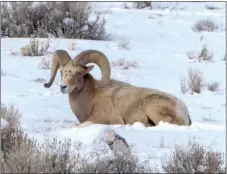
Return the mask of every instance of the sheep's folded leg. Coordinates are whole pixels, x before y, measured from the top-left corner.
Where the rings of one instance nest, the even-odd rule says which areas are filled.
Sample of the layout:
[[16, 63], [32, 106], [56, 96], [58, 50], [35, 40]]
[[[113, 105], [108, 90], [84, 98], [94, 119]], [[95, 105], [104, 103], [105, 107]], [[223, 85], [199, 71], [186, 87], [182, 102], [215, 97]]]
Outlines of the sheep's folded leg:
[[73, 125], [72, 128], [82, 128], [87, 127], [93, 124], [93, 122], [89, 121], [85, 121], [85, 122]]

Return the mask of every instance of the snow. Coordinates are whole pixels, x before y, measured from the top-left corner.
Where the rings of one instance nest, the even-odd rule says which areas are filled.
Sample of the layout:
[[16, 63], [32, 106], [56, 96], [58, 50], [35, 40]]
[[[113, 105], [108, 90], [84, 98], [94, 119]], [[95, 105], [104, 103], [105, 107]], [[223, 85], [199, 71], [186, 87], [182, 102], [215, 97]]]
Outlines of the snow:
[[8, 122], [4, 119], [1, 118], [1, 129], [4, 129], [8, 124]]
[[[226, 67], [226, 63], [223, 59], [225, 55], [226, 40], [225, 23], [226, 19], [225, 3], [215, 2], [213, 4], [222, 9], [214, 10], [209, 10], [205, 8], [206, 2], [182, 2], [181, 4], [185, 9], [162, 10], [156, 9], [151, 11], [147, 9], [142, 10], [130, 9], [124, 9], [121, 2], [94, 2], [96, 10], [103, 11], [108, 10], [112, 13], [102, 13], [107, 21], [107, 32], [111, 33], [111, 41], [99, 41], [51, 38], [51, 47], [48, 52], [52, 52], [56, 49], [65, 49], [73, 57], [82, 51], [88, 49], [96, 49], [101, 51], [109, 58], [110, 62], [119, 60], [123, 58], [128, 61], [136, 61], [139, 66], [125, 70], [117, 67], [112, 67], [112, 78], [124, 81], [132, 84], [138, 86], [160, 89], [178, 97], [185, 102], [188, 108], [192, 123], [191, 127], [173, 125], [161, 122], [157, 127], [144, 127], [140, 122], [133, 125], [103, 125], [97, 124], [82, 128], [71, 128], [77, 121], [70, 108], [67, 95], [61, 94], [59, 87], [60, 79], [59, 72], [56, 78], [55, 82], [51, 88], [47, 89], [43, 87], [43, 83], [34, 82], [35, 79], [42, 78], [48, 81], [50, 74], [50, 70], [46, 70], [38, 69], [38, 65], [42, 58], [51, 59], [51, 55], [47, 55], [39, 57], [24, 57], [20, 55], [12, 55], [8, 52], [20, 52], [20, 48], [30, 41], [26, 38], [1, 38], [1, 55], [2, 71], [7, 74], [1, 78], [2, 84], [1, 91], [3, 104], [14, 104], [22, 113], [21, 123], [24, 131], [42, 141], [45, 136], [56, 137], [59, 139], [71, 138], [74, 142], [81, 142], [84, 151], [88, 151], [94, 148], [99, 148], [106, 145], [102, 143], [101, 138], [107, 129], [114, 129], [120, 136], [124, 137], [129, 144], [134, 145], [133, 151], [137, 153], [141, 158], [152, 157], [153, 161], [159, 165], [164, 156], [170, 153], [175, 144], [184, 144], [193, 139], [197, 142], [208, 146], [215, 150], [225, 153], [226, 111], [226, 103], [225, 99], [226, 91], [225, 71]], [[187, 68], [196, 68], [202, 71], [207, 82], [219, 81], [220, 85], [218, 91], [212, 92], [205, 89], [199, 94], [181, 94], [179, 81], [181, 77], [187, 77]], [[200, 51], [205, 43], [214, 54], [214, 62], [190, 62], [187, 56], [187, 51]], [[197, 20], [209, 18], [209, 16], [221, 26], [216, 32], [206, 32], [196, 33], [190, 28]], [[123, 40], [129, 41], [130, 49], [126, 49], [118, 48], [118, 44]], [[96, 65], [91, 74], [100, 79], [101, 73]], [[70, 50], [71, 44], [76, 42], [76, 50]], [[201, 35], [204, 38], [200, 41]], [[96, 142], [97, 138], [101, 141]]]

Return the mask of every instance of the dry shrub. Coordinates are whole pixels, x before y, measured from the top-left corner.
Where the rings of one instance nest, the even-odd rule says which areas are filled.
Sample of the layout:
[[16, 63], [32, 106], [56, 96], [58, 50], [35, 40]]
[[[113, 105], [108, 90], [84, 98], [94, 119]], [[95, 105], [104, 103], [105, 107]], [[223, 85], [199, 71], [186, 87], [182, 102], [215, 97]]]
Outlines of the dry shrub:
[[46, 52], [50, 45], [49, 40], [41, 41], [38, 39], [32, 38], [30, 41], [30, 43], [21, 48], [21, 52], [22, 56], [43, 56]]
[[12, 105], [11, 105], [7, 107], [2, 104], [1, 105], [1, 119], [5, 119], [3, 120], [7, 121], [7, 125], [5, 127], [1, 128], [1, 148], [3, 156], [7, 156], [5, 155], [16, 145], [14, 144], [20, 142], [18, 141], [23, 141], [23, 139], [21, 133], [20, 123], [19, 120], [21, 116], [21, 114], [18, 109], [17, 109]]
[[222, 8], [212, 5], [214, 4], [206, 4], [205, 7], [206, 9], [211, 10], [220, 10]]
[[37, 78], [32, 81], [39, 83], [43, 83], [47, 81], [46, 80], [42, 78]]
[[148, 17], [152, 19], [157, 19], [157, 17], [163, 17], [163, 14], [161, 13], [154, 13], [156, 14], [152, 14]]
[[160, 139], [159, 144], [159, 148], [164, 148], [165, 140], [164, 141], [164, 137], [163, 135]]
[[76, 43], [75, 42], [70, 45], [70, 50], [74, 51], [75, 49], [76, 51]]
[[194, 93], [201, 93], [202, 86], [203, 88], [204, 86], [204, 81], [203, 74], [199, 71], [194, 69], [193, 71], [193, 69], [189, 69], [188, 72], [188, 87], [191, 91], [192, 93], [196, 92]]
[[19, 76], [15, 73], [8, 73], [6, 74], [14, 78], [18, 78]]
[[38, 164], [35, 157], [36, 150], [35, 145], [32, 140], [28, 138], [26, 134], [25, 135], [21, 129], [18, 130], [12, 133], [8, 132], [4, 133], [4, 137], [1, 138], [1, 141], [5, 143], [2, 145], [2, 149], [3, 156], [2, 160], [1, 167], [2, 172], [7, 173], [29, 173], [29, 171], [34, 171], [33, 168]]
[[192, 27], [193, 31], [198, 32], [206, 31], [208, 32], [212, 32], [218, 29], [219, 27], [214, 21], [210, 19], [205, 19], [207, 20], [200, 20], [195, 23]]
[[130, 7], [127, 1], [123, 3], [123, 8], [128, 9], [130, 9]]
[[130, 46], [129, 41], [124, 40], [119, 42], [117, 47], [120, 48], [126, 49], [130, 49]]
[[187, 147], [176, 145], [173, 151], [173, 154], [168, 157], [162, 164], [162, 169], [167, 173], [216, 173], [223, 172], [223, 170], [222, 166], [224, 161], [223, 160], [223, 156], [220, 152], [215, 152], [208, 148], [195, 142], [194, 142], [190, 145], [189, 143]]
[[71, 151], [72, 143], [70, 139], [66, 139], [63, 141], [59, 141], [56, 139], [52, 139], [54, 140], [46, 140], [40, 147], [39, 145], [40, 159], [41, 163], [39, 172], [40, 171], [44, 173], [71, 173], [73, 172], [76, 165], [76, 161], [77, 159], [73, 152]]
[[7, 121], [8, 123], [8, 128], [12, 129], [16, 129], [19, 128], [20, 124], [19, 120], [21, 116], [21, 114], [18, 109], [13, 106], [14, 105], [9, 105], [7, 108], [5, 105], [1, 104], [1, 118]]
[[164, 9], [170, 9], [172, 10], [177, 8], [178, 4], [178, 2], [163, 2], [147, 1], [134, 1], [132, 6], [134, 7], [132, 8], [141, 9], [146, 8], [163, 10]]
[[186, 93], [190, 90], [192, 94], [195, 93], [200, 93], [205, 84], [204, 81], [203, 76], [201, 72], [195, 69], [188, 69], [188, 77], [187, 82], [186, 84], [186, 80], [185, 78], [181, 78], [180, 83], [181, 92], [184, 94]]
[[39, 62], [38, 67], [40, 69], [51, 69], [51, 65], [50, 61], [44, 58]]
[[217, 90], [220, 84], [220, 83], [216, 81], [214, 82], [209, 83], [205, 83], [205, 81], [202, 73], [199, 71], [195, 69], [188, 69], [188, 79], [186, 84], [186, 78], [181, 78], [180, 83], [181, 92], [184, 94], [188, 92], [190, 90], [192, 94], [195, 93], [201, 93], [202, 89], [202, 88], [206, 86], [208, 90], [212, 91], [213, 92]]
[[213, 82], [211, 83], [207, 83], [206, 85], [208, 89], [208, 90], [213, 91], [211, 92], [217, 91], [218, 88], [220, 84], [219, 82]]
[[213, 60], [214, 53], [211, 51], [209, 51], [207, 46], [206, 44], [202, 46], [202, 50], [198, 53], [197, 53], [193, 51], [189, 51], [188, 50], [187, 55], [189, 59], [198, 60], [198, 62], [204, 61], [209, 62], [207, 61], [212, 62]]
[[168, 9], [173, 10], [177, 8], [178, 4], [178, 2], [153, 2], [152, 5], [152, 9]]
[[151, 173], [154, 171], [150, 168], [149, 163], [149, 159], [142, 161], [139, 160], [137, 155], [116, 155], [114, 159], [106, 159], [100, 158], [97, 154], [95, 162], [91, 163], [89, 162], [90, 160], [85, 158], [81, 158], [78, 162], [77, 172], [80, 173]]
[[76, 165], [73, 159], [72, 161], [72, 154], [70, 152], [71, 140], [66, 140], [63, 142], [53, 139], [53, 141], [45, 140], [44, 144], [38, 144], [35, 140], [28, 138], [26, 134], [21, 130], [19, 119], [21, 115], [18, 110], [13, 106], [7, 107], [1, 104], [1, 118], [5, 119], [8, 122], [8, 126], [1, 130], [1, 150], [2, 154], [1, 171], [5, 173], [50, 173], [69, 173], [73, 172], [72, 168]]
[[183, 77], [180, 81], [180, 87], [182, 94], [186, 94], [188, 91], [189, 90], [187, 84], [186, 83], [186, 79], [184, 78]]
[[2, 163], [2, 171], [9, 173], [73, 173], [76, 162], [76, 158], [72, 159], [74, 157], [70, 151], [71, 143], [70, 139], [63, 142], [55, 140], [51, 141], [46, 140], [43, 144], [39, 144], [35, 141], [30, 139], [22, 132], [20, 136], [17, 132], [17, 139], [12, 140], [15, 145], [9, 153], [7, 153]]
[[[63, 37], [66, 38], [73, 38], [95, 40], [100, 40], [109, 39], [109, 35], [106, 33], [105, 24], [106, 23], [105, 19], [100, 17], [100, 15], [93, 15], [93, 10], [91, 2], [80, 2], [76, 1], [72, 2], [53, 2], [21, 2], [11, 2], [10, 3], [4, 2], [1, 3], [1, 26], [2, 36], [15, 37], [29, 37], [33, 36], [39, 38], [46, 38], [50, 36], [50, 35], [59, 38]], [[96, 18], [90, 21], [91, 15]]]
[[152, 3], [154, 2], [150, 1], [137, 1], [133, 2], [133, 7], [137, 9], [142, 9], [148, 7], [152, 8]]
[[137, 68], [138, 66], [137, 62], [133, 61], [127, 61], [124, 59], [120, 59], [116, 61], [114, 61], [111, 63], [113, 67], [118, 67], [122, 69], [124, 69]]
[[209, 51], [207, 47], [207, 45], [203, 45], [202, 49], [198, 57], [199, 61], [203, 60], [206, 61], [212, 61], [214, 54], [214, 53]]

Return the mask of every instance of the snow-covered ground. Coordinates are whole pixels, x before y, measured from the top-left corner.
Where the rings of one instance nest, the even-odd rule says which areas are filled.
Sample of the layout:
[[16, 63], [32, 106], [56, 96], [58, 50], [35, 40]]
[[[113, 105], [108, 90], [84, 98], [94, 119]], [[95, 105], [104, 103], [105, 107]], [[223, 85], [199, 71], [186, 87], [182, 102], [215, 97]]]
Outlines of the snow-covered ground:
[[[129, 125], [110, 125], [114, 130], [127, 140], [128, 143], [134, 145], [133, 151], [138, 152], [139, 156], [144, 157], [151, 156], [158, 165], [167, 152], [168, 154], [175, 144], [182, 144], [187, 143], [189, 139], [194, 139], [198, 142], [206, 145], [221, 152], [225, 152], [226, 110], [226, 103], [225, 99], [226, 91], [226, 85], [225, 77], [226, 63], [223, 59], [225, 54], [226, 40], [225, 24], [226, 18], [225, 3], [216, 2], [212, 4], [222, 8], [214, 11], [209, 10], [205, 8], [205, 2], [195, 3], [183, 2], [179, 4], [182, 8], [171, 10], [146, 10], [124, 9], [121, 2], [94, 2], [95, 8], [107, 21], [107, 30], [111, 35], [111, 41], [95, 41], [68, 39], [51, 39], [51, 48], [47, 51], [52, 52], [56, 49], [66, 49], [72, 57], [84, 50], [89, 49], [96, 49], [102, 51], [108, 57], [111, 62], [123, 58], [127, 60], [132, 60], [137, 62], [140, 67], [124, 70], [116, 67], [112, 67], [112, 78], [129, 82], [134, 85], [139, 86], [155, 88], [171, 93], [183, 100], [187, 105], [189, 109], [192, 122], [191, 127], [171, 125], [162, 122], [159, 126], [145, 128], [139, 124]], [[70, 109], [67, 95], [60, 94], [59, 85], [60, 78], [58, 73], [56, 81], [51, 88], [47, 89], [43, 87], [43, 83], [33, 81], [38, 78], [42, 78], [48, 81], [50, 74], [50, 70], [46, 70], [38, 69], [38, 65], [42, 58], [50, 59], [51, 55], [36, 57], [24, 57], [20, 55], [11, 55], [10, 52], [20, 52], [20, 48], [30, 41], [26, 38], [1, 38], [1, 68], [5, 75], [1, 77], [1, 102], [6, 105], [13, 104], [21, 110], [22, 114], [21, 123], [26, 132], [42, 141], [44, 136], [56, 136], [60, 139], [69, 138], [73, 140], [82, 142], [84, 150], [90, 149], [94, 147], [94, 140], [107, 125], [94, 125], [84, 128], [70, 128], [77, 120]], [[196, 68], [203, 72], [205, 79], [210, 82], [219, 80], [220, 84], [218, 91], [212, 92], [205, 89], [201, 94], [181, 94], [179, 80], [187, 75], [187, 68]], [[194, 62], [188, 60], [187, 51], [200, 51], [203, 44], [206, 44], [210, 50], [214, 53], [213, 62]], [[219, 29], [214, 32], [195, 33], [191, 27], [197, 20], [211, 18], [219, 24]], [[118, 48], [118, 44], [123, 40], [129, 42], [130, 49]], [[98, 80], [101, 76], [100, 71], [97, 67], [91, 72]], [[70, 50], [72, 43], [76, 43], [76, 50]], [[200, 41], [201, 35], [204, 38]]]

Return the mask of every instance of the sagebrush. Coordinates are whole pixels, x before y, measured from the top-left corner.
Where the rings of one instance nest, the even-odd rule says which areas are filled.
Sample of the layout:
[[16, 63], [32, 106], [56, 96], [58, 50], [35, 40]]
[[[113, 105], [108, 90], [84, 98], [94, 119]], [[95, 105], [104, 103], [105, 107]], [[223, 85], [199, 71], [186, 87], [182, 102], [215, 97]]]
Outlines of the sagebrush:
[[208, 49], [207, 45], [205, 44], [201, 46], [203, 47], [202, 48], [200, 52], [198, 53], [192, 51], [188, 51], [187, 54], [188, 58], [192, 60], [197, 60], [199, 62], [205, 61], [208, 62], [213, 62], [214, 53]]
[[127, 69], [134, 68], [138, 68], [139, 66], [137, 62], [135, 61], [127, 61], [124, 59], [119, 59], [116, 61], [112, 61], [111, 64], [114, 68], [115, 67], [126, 70]]
[[146, 8], [147, 7], [152, 8], [152, 1], [137, 1], [133, 2], [133, 7], [139, 9]]
[[165, 159], [162, 164], [162, 169], [167, 173], [224, 173], [223, 163], [224, 164], [223, 154], [219, 152], [216, 152], [205, 146], [195, 142], [191, 143], [193, 144], [188, 144], [187, 147], [182, 146], [178, 145], [175, 146], [172, 154]]
[[[178, 2], [166, 2], [150, 1], [135, 1], [132, 3], [132, 7], [138, 9], [148, 8], [149, 9], [172, 9], [170, 10], [177, 8], [178, 4]], [[128, 6], [125, 5], [126, 9]]]
[[148, 159], [143, 161], [139, 160], [138, 156], [136, 155], [116, 155], [116, 157], [112, 159], [104, 159], [96, 156], [96, 160], [94, 164], [94, 162], [89, 162], [90, 160], [86, 158], [81, 158], [79, 161], [78, 169], [77, 172], [80, 173], [153, 173], [154, 171], [150, 166], [149, 164], [150, 160]]
[[129, 41], [123, 40], [119, 42], [117, 47], [119, 48], [126, 49], [130, 49], [130, 46]]
[[209, 90], [213, 92], [217, 90], [220, 85], [220, 82], [214, 81], [216, 82], [208, 83], [206, 85], [208, 89]]
[[1, 105], [1, 119], [6, 120], [8, 124], [5, 128], [1, 129], [1, 150], [2, 158], [1, 167], [1, 171], [5, 173], [46, 173], [50, 172], [59, 173], [69, 173], [73, 172], [72, 168], [74, 167], [73, 160], [71, 162], [71, 154], [69, 150], [70, 141], [68, 140], [64, 142], [56, 141], [56, 138], [52, 141], [47, 140], [42, 144], [38, 144], [35, 140], [28, 137], [23, 131], [20, 125], [20, 121], [21, 113], [12, 105], [8, 107]]
[[40, 40], [35, 38], [31, 38], [29, 42], [30, 43], [21, 48], [21, 52], [22, 56], [43, 56], [47, 51], [50, 45], [50, 41], [48, 40]]
[[200, 20], [195, 23], [192, 27], [193, 31], [198, 32], [206, 31], [209, 32], [213, 32], [219, 28], [219, 26], [215, 23], [217, 22], [215, 22], [211, 19], [207, 19], [205, 20]]
[[216, 6], [213, 4], [206, 4], [205, 7], [206, 9], [211, 10], [220, 10], [221, 8]]
[[106, 33], [105, 26], [105, 20], [101, 19], [99, 15], [96, 16], [96, 19], [90, 20], [89, 18], [92, 13], [91, 2], [59, 2], [55, 1], [49, 2], [29, 2], [25, 1], [17, 2], [1, 2], [1, 30], [2, 36], [13, 37], [33, 37], [31, 36], [46, 38], [51, 35], [56, 37], [73, 38], [83, 39], [102, 40], [106, 40], [110, 36]]
[[213, 92], [218, 90], [219, 85], [220, 87], [220, 82], [216, 81], [212, 82], [206, 82], [202, 72], [197, 69], [188, 69], [188, 76], [186, 81], [186, 78], [181, 78], [180, 81], [180, 87], [181, 93], [185, 94], [186, 93], [189, 91], [193, 94], [194, 93], [201, 93], [205, 86], [208, 90], [209, 90]]
[[180, 81], [180, 85], [181, 93], [185, 94], [189, 91], [188, 87], [186, 83], [186, 79], [185, 78], [181, 78]]
[[191, 91], [192, 93], [196, 92], [194, 93], [201, 93], [201, 91], [204, 86], [204, 80], [203, 73], [195, 69], [188, 69], [188, 83], [187, 81], [188, 87]]
[[214, 53], [208, 50], [207, 45], [203, 45], [202, 49], [198, 57], [199, 61], [203, 60], [206, 61], [212, 61], [214, 54]]
[[47, 81], [43, 78], [37, 78], [33, 80], [34, 82], [41, 83], [45, 83]]
[[40, 69], [51, 69], [51, 64], [49, 59], [46, 59], [44, 58], [39, 62], [38, 67]]
[[70, 47], [70, 51], [71, 49], [72, 51], [76, 50], [76, 43], [74, 42], [75, 43], [71, 43]]

